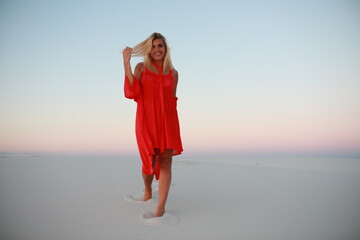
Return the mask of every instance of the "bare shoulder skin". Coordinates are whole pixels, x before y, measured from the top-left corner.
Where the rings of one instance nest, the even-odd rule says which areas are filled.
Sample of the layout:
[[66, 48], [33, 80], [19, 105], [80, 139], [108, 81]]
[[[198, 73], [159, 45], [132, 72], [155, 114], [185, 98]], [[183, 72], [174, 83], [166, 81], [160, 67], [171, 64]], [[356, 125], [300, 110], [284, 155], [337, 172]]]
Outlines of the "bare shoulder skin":
[[174, 84], [173, 95], [175, 98], [176, 96], [177, 87], [178, 81], [178, 73], [176, 69], [173, 69]]
[[140, 81], [141, 75], [144, 69], [144, 64], [145, 63], [141, 62], [137, 64], [135, 68], [134, 75], [137, 80], [138, 78], [138, 81]]

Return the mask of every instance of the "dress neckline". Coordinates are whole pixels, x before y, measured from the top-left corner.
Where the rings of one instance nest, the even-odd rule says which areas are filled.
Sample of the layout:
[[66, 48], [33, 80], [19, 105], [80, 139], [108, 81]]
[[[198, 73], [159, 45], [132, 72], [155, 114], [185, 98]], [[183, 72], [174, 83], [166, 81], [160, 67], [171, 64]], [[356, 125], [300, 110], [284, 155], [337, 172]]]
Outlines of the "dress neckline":
[[155, 60], [154, 62], [153, 60], [153, 64], [159, 72], [159, 75], [162, 75], [163, 69], [163, 63], [160, 67]]
[[171, 75], [173, 70], [171, 68], [170, 70], [167, 74], [163, 74], [163, 72], [161, 68], [155, 63], [157, 62], [154, 62], [154, 66], [156, 67], [159, 72], [160, 73], [156, 73], [149, 70], [151, 69], [148, 69], [145, 65], [145, 68], [144, 69], [149, 72], [155, 75], [160, 75], [164, 76]]

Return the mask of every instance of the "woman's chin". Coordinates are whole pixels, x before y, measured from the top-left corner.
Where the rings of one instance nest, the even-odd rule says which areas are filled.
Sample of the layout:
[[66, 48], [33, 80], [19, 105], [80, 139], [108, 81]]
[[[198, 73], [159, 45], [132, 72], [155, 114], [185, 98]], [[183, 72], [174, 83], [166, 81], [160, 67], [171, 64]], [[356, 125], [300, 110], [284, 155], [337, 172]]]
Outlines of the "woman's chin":
[[156, 56], [154, 57], [155, 56], [151, 57], [154, 58], [152, 59], [156, 61], [160, 61], [164, 60], [164, 57], [162, 56]]

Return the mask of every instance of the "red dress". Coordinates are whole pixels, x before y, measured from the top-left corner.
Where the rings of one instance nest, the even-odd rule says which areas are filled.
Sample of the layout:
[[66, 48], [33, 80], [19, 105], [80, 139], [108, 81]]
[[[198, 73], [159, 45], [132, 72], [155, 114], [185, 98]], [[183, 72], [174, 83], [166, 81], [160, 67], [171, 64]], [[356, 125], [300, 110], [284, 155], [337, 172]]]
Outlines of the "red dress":
[[149, 175], [155, 173], [156, 179], [159, 179], [160, 171], [158, 160], [153, 169], [153, 156], [155, 153], [155, 149], [159, 149], [161, 153], [166, 149], [173, 149], [172, 155], [179, 155], [183, 151], [182, 146], [177, 109], [177, 98], [173, 96], [174, 80], [172, 69], [168, 74], [164, 75], [159, 67], [159, 74], [153, 73], [145, 67], [141, 75], [140, 81], [134, 77], [132, 86], [125, 75], [124, 88], [125, 97], [131, 99], [137, 102], [136, 124], [136, 133], [137, 143], [142, 162], [142, 171]]

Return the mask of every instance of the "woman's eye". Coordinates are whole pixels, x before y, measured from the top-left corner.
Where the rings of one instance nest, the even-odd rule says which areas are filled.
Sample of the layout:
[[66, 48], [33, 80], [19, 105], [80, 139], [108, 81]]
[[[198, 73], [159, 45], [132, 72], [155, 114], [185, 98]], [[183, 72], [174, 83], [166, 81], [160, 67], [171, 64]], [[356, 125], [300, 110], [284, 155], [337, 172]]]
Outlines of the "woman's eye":
[[163, 47], [163, 44], [159, 44], [158, 46], [159, 48]]

